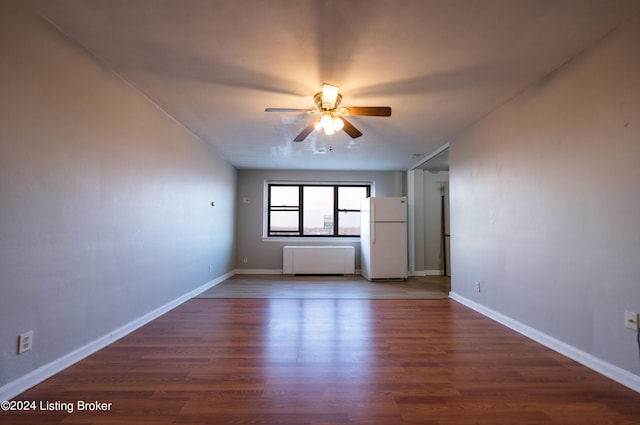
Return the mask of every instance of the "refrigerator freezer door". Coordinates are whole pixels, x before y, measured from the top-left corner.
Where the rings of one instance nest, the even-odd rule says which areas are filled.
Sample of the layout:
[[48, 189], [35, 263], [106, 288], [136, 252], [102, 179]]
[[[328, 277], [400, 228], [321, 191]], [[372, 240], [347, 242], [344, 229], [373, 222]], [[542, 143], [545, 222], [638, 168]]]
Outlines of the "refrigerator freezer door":
[[376, 197], [370, 199], [370, 207], [371, 211], [370, 216], [370, 220], [376, 222], [407, 222], [407, 199], [404, 197], [386, 197], [374, 198]]

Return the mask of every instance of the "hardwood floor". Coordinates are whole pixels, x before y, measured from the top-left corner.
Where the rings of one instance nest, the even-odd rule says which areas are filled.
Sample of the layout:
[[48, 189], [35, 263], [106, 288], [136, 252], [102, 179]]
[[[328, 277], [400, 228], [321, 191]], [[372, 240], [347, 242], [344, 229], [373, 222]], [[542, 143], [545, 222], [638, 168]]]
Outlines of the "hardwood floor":
[[[323, 424], [423, 424], [434, 425], [483, 424], [640, 424], [640, 395], [450, 300], [364, 299], [261, 299], [192, 299], [158, 319], [19, 396], [16, 400], [56, 403], [73, 407], [74, 411], [0, 412], [0, 423], [23, 424]], [[79, 401], [112, 403], [107, 411], [77, 411]]]
[[447, 298], [450, 291], [450, 278], [445, 276], [434, 276], [410, 277], [406, 280], [391, 280], [369, 281], [360, 276], [301, 276], [257, 275], [236, 275], [231, 278], [211, 288], [198, 296], [198, 298], [286, 298], [307, 299], [320, 298], [343, 299], [440, 299]]

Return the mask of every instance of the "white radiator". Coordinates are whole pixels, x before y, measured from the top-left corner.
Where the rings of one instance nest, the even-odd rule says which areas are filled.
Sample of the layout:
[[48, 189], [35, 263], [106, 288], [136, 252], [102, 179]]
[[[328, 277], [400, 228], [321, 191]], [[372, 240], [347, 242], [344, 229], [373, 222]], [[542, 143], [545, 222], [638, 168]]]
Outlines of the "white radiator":
[[355, 274], [355, 249], [351, 246], [285, 246], [283, 249], [283, 274], [287, 275], [304, 274]]

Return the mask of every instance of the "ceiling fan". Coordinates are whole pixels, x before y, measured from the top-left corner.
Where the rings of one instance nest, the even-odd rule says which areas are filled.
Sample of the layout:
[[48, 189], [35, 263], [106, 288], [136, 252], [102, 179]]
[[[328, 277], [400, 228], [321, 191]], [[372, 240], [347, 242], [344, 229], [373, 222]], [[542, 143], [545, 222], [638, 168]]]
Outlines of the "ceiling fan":
[[389, 117], [391, 114], [391, 107], [340, 107], [342, 96], [339, 92], [338, 87], [325, 83], [322, 90], [314, 95], [314, 99], [317, 109], [275, 108], [266, 108], [265, 112], [305, 112], [311, 114], [320, 114], [321, 116], [310, 122], [293, 141], [298, 142], [302, 142], [314, 129], [319, 130], [324, 130], [325, 134], [329, 135], [341, 130], [344, 130], [350, 137], [355, 138], [362, 136], [361, 132], [344, 118], [348, 116], [372, 116]]

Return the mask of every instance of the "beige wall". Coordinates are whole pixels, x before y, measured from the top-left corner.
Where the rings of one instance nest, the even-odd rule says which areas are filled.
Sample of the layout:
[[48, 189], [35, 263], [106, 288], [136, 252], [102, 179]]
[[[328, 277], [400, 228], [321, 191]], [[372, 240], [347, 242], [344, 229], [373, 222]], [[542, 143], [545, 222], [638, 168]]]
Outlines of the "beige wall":
[[[213, 154], [202, 142], [47, 23], [15, 2], [0, 2], [0, 238], [0, 396], [12, 382], [85, 346], [234, 269], [234, 252], [236, 170]], [[16, 356], [18, 334], [34, 329], [33, 350]]]

